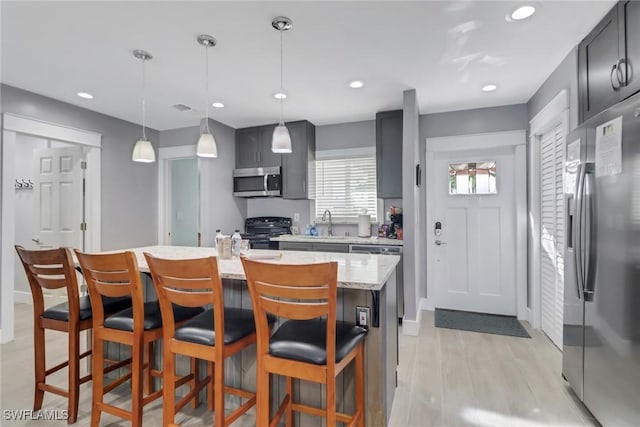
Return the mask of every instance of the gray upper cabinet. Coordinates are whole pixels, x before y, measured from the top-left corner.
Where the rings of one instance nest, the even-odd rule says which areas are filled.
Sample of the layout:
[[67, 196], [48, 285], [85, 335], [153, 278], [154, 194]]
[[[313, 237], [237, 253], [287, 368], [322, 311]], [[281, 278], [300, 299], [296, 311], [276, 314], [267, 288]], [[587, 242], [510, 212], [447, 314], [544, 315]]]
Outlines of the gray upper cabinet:
[[382, 112], [376, 113], [376, 154], [377, 194], [378, 198], [402, 198], [402, 158], [403, 114], [402, 110]]
[[614, 69], [620, 57], [618, 46], [619, 30], [618, 12], [617, 7], [611, 10], [583, 41], [579, 46], [579, 82], [581, 98], [581, 121], [586, 120], [618, 102], [619, 93], [616, 87], [616, 73]]
[[624, 42], [623, 51], [625, 62], [623, 65], [623, 69], [626, 79], [625, 85], [621, 90], [621, 97], [624, 99], [632, 95], [640, 90], [640, 2], [636, 1], [623, 1], [619, 7], [619, 19], [621, 19], [622, 25]]
[[258, 159], [257, 154], [259, 150], [258, 133], [258, 127], [251, 127], [253, 128], [238, 129], [236, 132], [236, 168], [251, 168], [258, 167]]
[[261, 145], [260, 149], [258, 152], [258, 159], [261, 167], [276, 167], [282, 165], [282, 158], [280, 153], [273, 153], [271, 149], [272, 137], [275, 125], [266, 125], [258, 128], [259, 138]]
[[271, 152], [271, 141], [274, 125], [265, 126], [246, 128], [236, 130], [236, 168], [280, 167], [282, 163], [281, 154]]
[[580, 44], [578, 54], [580, 109], [580, 122], [584, 121], [640, 90], [640, 76], [634, 75], [634, 66], [640, 63], [640, 3], [635, 1], [621, 1], [611, 10]]
[[315, 126], [311, 123], [307, 121], [297, 121], [286, 124], [289, 130], [292, 142], [292, 153], [282, 154], [283, 164], [283, 198], [288, 199], [306, 199], [313, 198], [312, 190], [315, 182], [315, 170], [312, 165], [315, 160]]

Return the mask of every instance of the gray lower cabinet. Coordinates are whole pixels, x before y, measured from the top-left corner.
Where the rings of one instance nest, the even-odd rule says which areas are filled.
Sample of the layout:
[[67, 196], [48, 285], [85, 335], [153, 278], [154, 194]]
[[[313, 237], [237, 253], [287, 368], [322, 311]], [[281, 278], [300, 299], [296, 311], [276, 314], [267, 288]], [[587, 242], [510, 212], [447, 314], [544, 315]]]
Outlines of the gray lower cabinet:
[[281, 154], [271, 152], [271, 139], [275, 125], [269, 125], [267, 126], [253, 127], [240, 129], [236, 130], [236, 168], [240, 169], [243, 168], [278, 167], [282, 166], [282, 159]]
[[286, 124], [291, 136], [292, 144], [292, 153], [287, 153], [282, 155], [283, 193], [283, 198], [288, 199], [313, 199], [316, 195], [312, 192], [315, 187], [315, 169], [313, 166], [315, 159], [315, 126], [308, 121], [299, 121], [295, 122], [290, 122]]
[[344, 243], [338, 243], [294, 242], [284, 242], [280, 241], [279, 244], [279, 249], [282, 250], [305, 251], [324, 252], [328, 252], [349, 253], [349, 245]]
[[380, 112], [376, 114], [376, 163], [377, 185], [377, 194], [378, 198], [402, 198], [402, 148], [403, 126], [403, 110]]
[[635, 70], [640, 62], [640, 3], [636, 1], [621, 1], [614, 7], [607, 14], [579, 45], [578, 54], [578, 63], [580, 107], [580, 122], [587, 120], [620, 101], [632, 95], [640, 90], [640, 75], [636, 75]]

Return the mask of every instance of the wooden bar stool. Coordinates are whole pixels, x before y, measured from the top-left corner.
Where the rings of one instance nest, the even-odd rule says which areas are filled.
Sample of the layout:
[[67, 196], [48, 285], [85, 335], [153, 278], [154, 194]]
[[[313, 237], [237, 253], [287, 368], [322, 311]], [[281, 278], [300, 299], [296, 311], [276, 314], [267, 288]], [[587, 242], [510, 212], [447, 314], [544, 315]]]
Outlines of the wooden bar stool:
[[[302, 265], [282, 265], [252, 261], [242, 257], [243, 265], [252, 301], [257, 331], [257, 411], [256, 422], [258, 426], [276, 426], [282, 414], [286, 414], [286, 427], [292, 427], [294, 411], [326, 418], [326, 426], [335, 426], [338, 421], [351, 426], [364, 426], [364, 365], [363, 352], [366, 329], [351, 323], [336, 320], [337, 280], [337, 262]], [[336, 376], [353, 360], [355, 360], [355, 412], [351, 415], [336, 412]], [[295, 402], [293, 390], [293, 378], [326, 384], [326, 408], [322, 409]], [[286, 377], [286, 394], [273, 419], [269, 420], [269, 377], [271, 373]], [[271, 337], [265, 320], [267, 313], [289, 319], [281, 325]]]
[[[213, 365], [213, 377], [208, 390], [209, 408], [215, 411], [214, 419], [216, 427], [226, 426], [232, 423], [254, 405], [256, 401], [255, 393], [226, 386], [224, 382], [224, 358], [234, 355], [256, 342], [255, 323], [252, 310], [224, 307], [222, 283], [219, 275], [216, 257], [185, 260], [168, 260], [156, 258], [145, 252], [160, 303], [164, 327], [164, 368], [163, 427], [174, 425], [175, 412], [184, 405], [185, 397], [176, 405], [173, 383], [175, 372], [174, 360], [176, 353], [208, 361]], [[197, 307], [211, 304], [212, 307], [176, 328], [174, 314], [170, 308], [171, 304], [189, 307]], [[225, 393], [249, 399], [225, 418], [224, 400]], [[268, 331], [276, 320], [274, 316], [264, 317], [265, 327]]]
[[[80, 378], [80, 360], [90, 355], [92, 350], [80, 354], [80, 331], [92, 329], [92, 313], [90, 299], [86, 296], [80, 297], [78, 285], [71, 252], [68, 248], [62, 248], [47, 250], [27, 250], [17, 244], [16, 249], [26, 273], [30, 287], [33, 300], [34, 328], [35, 389], [33, 410], [41, 410], [45, 391], [68, 398], [68, 424], [74, 424], [77, 419], [80, 385], [92, 379], [90, 374]], [[68, 333], [68, 359], [52, 368], [46, 369], [46, 357], [45, 334], [46, 329]], [[67, 292], [67, 302], [57, 305], [45, 310], [42, 288], [49, 289], [57, 289], [65, 287]], [[131, 298], [105, 298], [103, 302], [106, 313], [112, 313], [131, 306]], [[66, 390], [46, 383], [46, 377], [68, 366], [68, 386]], [[108, 372], [123, 366], [131, 361], [109, 362]]]
[[[133, 252], [126, 252], [110, 254], [88, 254], [75, 250], [88, 286], [93, 310], [93, 399], [91, 421], [91, 427], [99, 426], [101, 413], [106, 412], [132, 422], [132, 427], [138, 427], [142, 425], [143, 406], [162, 396], [162, 390], [153, 390], [152, 377], [162, 377], [162, 373], [152, 367], [153, 351], [153, 342], [162, 337], [162, 321], [158, 301], [144, 302], [143, 291], [137, 261]], [[132, 363], [131, 373], [104, 386], [104, 341], [124, 344], [131, 347]], [[132, 400], [131, 410], [129, 411], [104, 402], [104, 395], [131, 378]], [[116, 297], [130, 295], [132, 300], [132, 307], [106, 317], [100, 296]], [[178, 323], [203, 312], [201, 308], [174, 307], [174, 316]], [[192, 373], [178, 380], [178, 385], [190, 383], [192, 390], [205, 386], [197, 384], [197, 363], [192, 362]], [[197, 405], [197, 392], [194, 392], [193, 405]]]

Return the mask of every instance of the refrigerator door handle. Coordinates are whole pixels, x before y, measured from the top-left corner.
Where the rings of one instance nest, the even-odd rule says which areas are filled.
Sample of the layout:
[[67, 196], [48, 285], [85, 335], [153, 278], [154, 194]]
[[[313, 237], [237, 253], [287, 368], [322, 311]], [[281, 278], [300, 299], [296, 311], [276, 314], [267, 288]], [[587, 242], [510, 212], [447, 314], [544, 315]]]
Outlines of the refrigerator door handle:
[[585, 267], [583, 277], [583, 292], [585, 301], [592, 301], [595, 283], [595, 248], [596, 244], [594, 236], [596, 235], [595, 228], [596, 221], [595, 216], [594, 204], [595, 177], [594, 173], [595, 169], [594, 163], [586, 163], [584, 166], [584, 188], [586, 211], [585, 237], [583, 249], [585, 261], [584, 261]]
[[583, 300], [583, 282], [582, 230], [583, 229], [582, 224], [583, 202], [584, 193], [585, 165], [580, 163], [578, 167], [576, 185], [576, 197], [574, 198], [575, 204], [575, 217], [573, 231], [574, 253], [574, 263], [576, 280], [577, 294], [579, 300]]

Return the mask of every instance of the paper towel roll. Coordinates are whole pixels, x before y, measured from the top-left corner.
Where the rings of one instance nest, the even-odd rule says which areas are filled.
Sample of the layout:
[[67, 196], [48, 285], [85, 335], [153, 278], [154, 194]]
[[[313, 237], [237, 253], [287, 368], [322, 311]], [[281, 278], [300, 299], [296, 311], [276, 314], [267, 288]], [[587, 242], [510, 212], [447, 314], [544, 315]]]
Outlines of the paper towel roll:
[[359, 214], [358, 217], [358, 237], [371, 237], [371, 216], [368, 214]]

